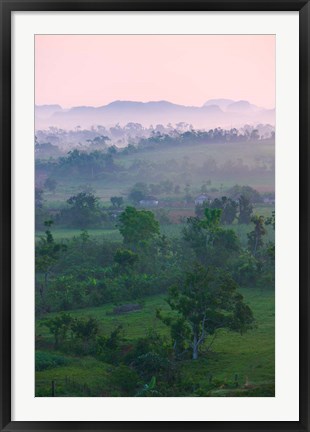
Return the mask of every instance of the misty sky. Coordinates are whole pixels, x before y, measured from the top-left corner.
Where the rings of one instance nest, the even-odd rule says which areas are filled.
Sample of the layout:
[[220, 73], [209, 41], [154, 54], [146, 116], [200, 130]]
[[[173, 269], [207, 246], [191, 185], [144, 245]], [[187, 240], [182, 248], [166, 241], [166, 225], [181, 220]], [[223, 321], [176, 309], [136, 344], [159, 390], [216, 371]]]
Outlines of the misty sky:
[[275, 108], [275, 36], [269, 35], [111, 35], [36, 35], [35, 40], [35, 96], [36, 104], [59, 104], [65, 108], [84, 105], [93, 106], [100, 106], [116, 100], [129, 100], [142, 101], [167, 100], [178, 104], [200, 106], [207, 100], [213, 98], [228, 98], [236, 100], [244, 99], [264, 108]]

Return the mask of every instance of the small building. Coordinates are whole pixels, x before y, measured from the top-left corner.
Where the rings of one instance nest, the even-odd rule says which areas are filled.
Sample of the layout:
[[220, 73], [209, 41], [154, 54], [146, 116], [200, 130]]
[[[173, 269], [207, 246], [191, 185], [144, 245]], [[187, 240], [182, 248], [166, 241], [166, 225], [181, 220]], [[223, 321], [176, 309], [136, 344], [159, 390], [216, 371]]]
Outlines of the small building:
[[205, 203], [206, 202], [210, 201], [210, 199], [206, 194], [202, 194], [198, 196], [195, 199], [195, 205], [201, 205]]
[[148, 196], [139, 201], [139, 205], [142, 207], [154, 207], [158, 206], [159, 202], [157, 198], [153, 196]]

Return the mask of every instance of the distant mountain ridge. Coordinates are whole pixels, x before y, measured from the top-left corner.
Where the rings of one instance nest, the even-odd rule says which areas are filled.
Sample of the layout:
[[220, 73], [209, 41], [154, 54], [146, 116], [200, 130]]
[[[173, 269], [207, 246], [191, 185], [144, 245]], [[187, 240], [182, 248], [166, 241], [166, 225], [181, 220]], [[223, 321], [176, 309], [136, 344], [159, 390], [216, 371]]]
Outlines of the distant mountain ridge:
[[83, 128], [89, 128], [96, 125], [111, 126], [118, 123], [124, 125], [130, 122], [140, 123], [145, 126], [160, 124], [167, 125], [168, 123], [175, 124], [181, 122], [185, 122], [191, 124], [196, 128], [237, 127], [247, 124], [268, 123], [274, 126], [275, 120], [275, 110], [262, 108], [243, 100], [236, 101], [229, 99], [210, 99], [202, 106], [188, 106], [176, 104], [168, 101], [152, 101], [148, 102], [130, 101], [124, 101], [118, 100], [99, 107], [85, 106], [79, 106], [68, 109], [64, 109], [59, 105], [36, 105], [35, 110], [36, 130], [41, 129], [45, 129], [51, 126], [69, 129], [79, 126]]

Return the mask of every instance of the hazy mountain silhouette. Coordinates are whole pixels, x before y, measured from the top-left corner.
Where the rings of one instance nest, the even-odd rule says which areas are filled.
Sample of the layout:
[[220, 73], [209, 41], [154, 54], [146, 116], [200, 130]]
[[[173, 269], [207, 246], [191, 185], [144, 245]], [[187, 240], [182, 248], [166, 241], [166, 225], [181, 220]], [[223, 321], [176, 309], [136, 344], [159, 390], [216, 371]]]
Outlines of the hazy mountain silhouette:
[[61, 111], [63, 111], [62, 107], [59, 105], [41, 105], [35, 107], [35, 114], [37, 119], [37, 117], [42, 118], [47, 118], [51, 117], [54, 113]]
[[215, 105], [219, 107], [224, 111], [226, 110], [229, 105], [234, 103], [236, 101], [229, 99], [211, 99], [206, 102], [205, 102], [204, 106], [206, 106]]
[[262, 110], [262, 108], [260, 108], [255, 105], [250, 104], [248, 101], [241, 100], [243, 101], [241, 101], [235, 102], [227, 106], [226, 110], [230, 112], [239, 112], [243, 113], [248, 112], [258, 112]]
[[63, 109], [58, 105], [39, 105], [35, 107], [36, 125], [36, 129], [43, 129], [52, 126], [67, 129], [71, 129], [77, 126], [84, 128], [88, 128], [95, 125], [111, 126], [118, 123], [124, 125], [130, 122], [135, 122], [147, 126], [159, 124], [167, 125], [169, 123], [175, 124], [181, 122], [185, 122], [191, 124], [196, 128], [235, 127], [241, 126], [245, 124], [269, 123], [274, 125], [275, 114], [275, 110], [269, 110], [255, 106], [246, 101], [236, 101], [228, 99], [214, 99], [206, 102], [202, 107], [178, 105], [167, 101], [153, 101], [147, 102], [125, 101], [115, 101], [101, 107], [81, 106], [68, 109]]

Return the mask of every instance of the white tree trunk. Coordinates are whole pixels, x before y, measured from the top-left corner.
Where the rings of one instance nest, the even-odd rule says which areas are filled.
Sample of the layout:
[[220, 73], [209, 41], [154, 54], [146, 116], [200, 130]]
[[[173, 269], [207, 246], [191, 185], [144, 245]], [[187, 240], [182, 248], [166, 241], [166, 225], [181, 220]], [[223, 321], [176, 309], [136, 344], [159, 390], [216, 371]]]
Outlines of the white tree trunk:
[[198, 338], [196, 334], [194, 334], [193, 347], [193, 354], [192, 358], [193, 360], [197, 360], [198, 358], [198, 352], [199, 342]]

